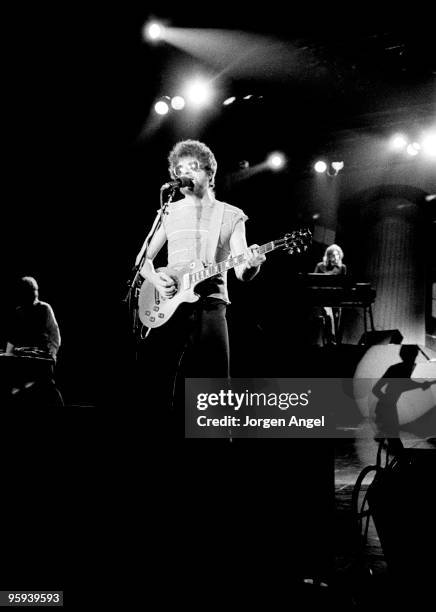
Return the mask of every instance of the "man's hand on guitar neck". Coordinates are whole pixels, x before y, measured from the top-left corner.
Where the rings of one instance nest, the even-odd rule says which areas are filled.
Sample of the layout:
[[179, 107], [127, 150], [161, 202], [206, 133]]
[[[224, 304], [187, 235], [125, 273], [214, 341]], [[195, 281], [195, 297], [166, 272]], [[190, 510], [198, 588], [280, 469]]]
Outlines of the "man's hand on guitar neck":
[[247, 248], [246, 255], [246, 266], [249, 270], [249, 268], [258, 267], [267, 260], [265, 254], [260, 254], [258, 248], [259, 250], [259, 244], [254, 244]]
[[266, 257], [264, 254], [260, 254], [258, 250], [260, 245], [254, 244], [246, 249], [245, 254], [245, 259], [244, 268], [242, 274], [242, 280], [250, 280], [256, 275], [259, 270], [260, 265], [266, 261]]

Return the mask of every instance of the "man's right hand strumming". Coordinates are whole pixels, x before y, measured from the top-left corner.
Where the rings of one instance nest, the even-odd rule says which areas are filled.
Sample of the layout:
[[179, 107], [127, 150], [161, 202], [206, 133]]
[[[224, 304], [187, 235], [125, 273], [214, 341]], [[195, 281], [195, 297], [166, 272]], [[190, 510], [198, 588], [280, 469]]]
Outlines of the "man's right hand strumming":
[[176, 294], [177, 290], [177, 285], [174, 279], [167, 275], [166, 273], [157, 271], [153, 273], [149, 279], [158, 291], [161, 296], [168, 299], [172, 297]]

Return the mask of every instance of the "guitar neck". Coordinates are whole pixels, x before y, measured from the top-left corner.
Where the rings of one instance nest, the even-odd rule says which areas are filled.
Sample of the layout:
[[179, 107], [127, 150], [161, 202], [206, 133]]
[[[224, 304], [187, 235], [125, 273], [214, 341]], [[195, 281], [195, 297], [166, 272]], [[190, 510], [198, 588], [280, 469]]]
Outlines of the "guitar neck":
[[[231, 257], [221, 262], [215, 264], [211, 264], [199, 271], [190, 274], [190, 281], [196, 283], [205, 280], [242, 264], [247, 260], [246, 254], [241, 254], [235, 257]], [[272, 241], [260, 246], [258, 250], [260, 254], [266, 254], [282, 246], [282, 241]]]

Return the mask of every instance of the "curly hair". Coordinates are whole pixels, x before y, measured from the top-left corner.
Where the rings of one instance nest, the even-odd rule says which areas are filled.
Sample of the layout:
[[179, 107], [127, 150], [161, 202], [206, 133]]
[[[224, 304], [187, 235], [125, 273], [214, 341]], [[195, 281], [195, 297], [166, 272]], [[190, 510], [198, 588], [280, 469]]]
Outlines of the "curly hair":
[[171, 178], [175, 179], [174, 169], [177, 163], [180, 158], [189, 156], [194, 157], [199, 161], [202, 167], [206, 172], [209, 178], [209, 186], [214, 189], [215, 181], [215, 177], [217, 169], [217, 164], [216, 159], [210, 148], [203, 143], [199, 141], [189, 139], [177, 143], [170, 152], [168, 157], [169, 167], [169, 171]]

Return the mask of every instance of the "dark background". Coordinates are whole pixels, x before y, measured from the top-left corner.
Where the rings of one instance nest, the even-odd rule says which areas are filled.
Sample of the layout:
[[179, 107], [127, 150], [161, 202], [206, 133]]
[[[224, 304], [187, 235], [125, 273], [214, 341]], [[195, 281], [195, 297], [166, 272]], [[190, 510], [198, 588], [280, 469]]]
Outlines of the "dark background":
[[[178, 27], [218, 28], [270, 37], [293, 61], [290, 69], [249, 71], [216, 80], [221, 100], [232, 94], [240, 96], [234, 106], [221, 107], [218, 100], [196, 126], [182, 113], [166, 116], [157, 130], [144, 137], [144, 128], [152, 122], [152, 105], [159, 95], [176, 93], [179, 72], [201, 68], [211, 73], [217, 68], [167, 44], [151, 45], [141, 39], [141, 30], [150, 13], [141, 9], [115, 7], [110, 10], [36, 9], [8, 14], [5, 41], [7, 59], [3, 140], [5, 170], [2, 286], [5, 290], [1, 314], [0, 339], [6, 341], [7, 316], [13, 306], [12, 285], [19, 275], [32, 274], [39, 280], [41, 298], [52, 304], [61, 327], [63, 344], [59, 358], [59, 372], [67, 402], [91, 404], [117, 379], [109, 375], [125, 363], [129, 331], [121, 303], [135, 258], [159, 207], [159, 187], [167, 178], [167, 154], [175, 141], [189, 136], [207, 141], [218, 159], [217, 196], [243, 208], [249, 217], [248, 241], [260, 243], [281, 237], [286, 231], [313, 223], [313, 196], [309, 197], [312, 162], [328, 150], [345, 157], [349, 146], [359, 148], [358, 135], [387, 136], [392, 130], [413, 123], [429, 124], [434, 118], [435, 82], [434, 49], [426, 20], [399, 20], [395, 15], [369, 23], [364, 17], [339, 23], [330, 10], [314, 9], [315, 16], [298, 9], [289, 20], [284, 10], [227, 12], [211, 17], [207, 10], [162, 9], [149, 12]], [[234, 314], [239, 308], [256, 326], [266, 305], [259, 296], [296, 270], [311, 270], [325, 247], [316, 243], [307, 257], [270, 256], [272, 263], [251, 286], [241, 286], [230, 278]], [[261, 162], [271, 150], [282, 150], [288, 157], [287, 169], [279, 174], [267, 170], [243, 181], [231, 181], [242, 159], [252, 166]], [[263, 98], [241, 102], [241, 97], [250, 93]], [[354, 174], [352, 153], [346, 161]]]
[[[71, 593], [81, 591], [103, 567], [102, 586], [121, 579], [120, 559], [127, 556], [132, 582], [141, 577], [130, 547], [141, 553], [155, 525], [162, 542], [175, 543], [183, 498], [175, 480], [188, 474], [188, 490], [200, 511], [216, 520], [240, 505], [244, 494], [251, 502], [253, 524], [273, 519], [275, 508], [292, 508], [288, 493], [298, 498], [298, 484], [278, 486], [289, 473], [289, 449], [273, 447], [262, 483], [269, 483], [268, 505], [256, 479], [263, 468], [258, 453], [250, 453], [256, 467], [245, 472], [247, 459], [239, 449], [226, 456], [224, 472], [213, 452], [195, 449], [184, 466], [178, 465], [181, 449], [145, 427], [146, 382], [142, 412], [124, 402], [132, 357], [129, 323], [123, 303], [132, 265], [158, 208], [159, 186], [167, 180], [166, 156], [176, 140], [190, 136], [206, 141], [218, 158], [217, 196], [243, 208], [249, 217], [248, 242], [264, 243], [310, 221], [312, 212], [298, 196], [298, 181], [310, 175], [310, 163], [327, 146], [334, 149], [345, 133], [385, 133], [387, 122], [434, 119], [435, 84], [434, 41], [425, 11], [397, 25], [395, 18], [361, 19], [358, 9], [341, 24], [333, 6], [320, 13], [280, 9], [231, 11], [209, 6], [154, 10], [157, 17], [169, 17], [174, 26], [223, 28], [271, 35], [297, 48], [297, 67], [291, 78], [244, 75], [221, 83], [226, 95], [260, 94], [264, 98], [213, 113], [195, 130], [181, 120], [168, 118], [148, 139], [141, 136], [155, 99], [166, 92], [168, 67], [198, 63], [168, 45], [151, 46], [141, 40], [141, 29], [149, 14], [144, 10], [118, 6], [106, 10], [89, 7], [18, 7], [4, 12], [3, 155], [4, 161], [0, 341], [6, 341], [7, 318], [13, 306], [12, 286], [19, 275], [35, 275], [40, 285], [40, 298], [52, 304], [60, 325], [63, 345], [59, 357], [58, 380], [70, 409], [63, 414], [3, 414], [5, 491], [22, 491], [14, 506], [4, 495], [4, 527], [15, 561], [6, 563], [5, 584], [18, 589], [47, 582], [51, 589], [68, 583]], [[255, 332], [263, 302], [258, 299], [282, 284], [284, 254], [277, 254], [254, 284], [242, 287], [231, 281], [233, 350], [243, 360], [244, 339]], [[258, 164], [270, 150], [282, 149], [291, 160], [282, 174], [262, 173], [243, 183], [229, 184], [228, 177], [243, 159]], [[287, 271], [311, 270], [321, 251], [313, 250], [310, 255], [287, 259]], [[23, 560], [21, 551], [28, 537], [37, 541], [36, 551]], [[151, 516], [141, 528], [145, 495], [151, 495]], [[306, 456], [309, 473], [320, 460], [308, 450]], [[215, 555], [227, 554], [216, 531]], [[320, 488], [331, 479], [320, 470]], [[280, 475], [271, 480], [271, 468], [280, 466]], [[200, 500], [194, 493], [206, 485], [206, 493]], [[12, 545], [15, 536], [21, 544], [18, 552]], [[241, 473], [247, 478], [241, 490]], [[237, 460], [237, 476], [231, 459]], [[150, 551], [148, 561], [157, 561]]]

